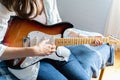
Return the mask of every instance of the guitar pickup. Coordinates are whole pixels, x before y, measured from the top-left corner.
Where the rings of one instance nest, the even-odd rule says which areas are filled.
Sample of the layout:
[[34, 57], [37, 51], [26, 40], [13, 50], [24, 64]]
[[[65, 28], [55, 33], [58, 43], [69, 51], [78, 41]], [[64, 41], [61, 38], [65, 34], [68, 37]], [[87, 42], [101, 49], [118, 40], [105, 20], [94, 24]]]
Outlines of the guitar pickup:
[[23, 47], [30, 47], [30, 40], [29, 36], [28, 36], [24, 38], [23, 41]]

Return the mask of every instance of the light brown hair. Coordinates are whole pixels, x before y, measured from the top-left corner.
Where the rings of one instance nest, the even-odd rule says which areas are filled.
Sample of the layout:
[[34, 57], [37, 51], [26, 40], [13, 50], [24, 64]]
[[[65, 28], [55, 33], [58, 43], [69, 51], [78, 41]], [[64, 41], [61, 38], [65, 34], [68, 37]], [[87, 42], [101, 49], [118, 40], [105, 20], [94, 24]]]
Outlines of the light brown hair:
[[8, 10], [13, 11], [17, 14], [17, 16], [21, 17], [22, 18], [33, 18], [37, 16], [39, 13], [40, 15], [41, 10], [40, 12], [38, 1], [37, 3], [37, 0], [0, 0], [0, 3], [4, 5]]

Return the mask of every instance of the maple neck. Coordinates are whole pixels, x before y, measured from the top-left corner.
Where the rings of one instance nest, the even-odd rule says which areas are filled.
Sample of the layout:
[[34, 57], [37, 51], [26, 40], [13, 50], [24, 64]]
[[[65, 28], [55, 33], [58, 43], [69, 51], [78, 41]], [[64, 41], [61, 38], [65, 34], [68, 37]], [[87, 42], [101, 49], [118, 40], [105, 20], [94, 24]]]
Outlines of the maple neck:
[[109, 37], [105, 37], [103, 38], [61, 38], [55, 39], [55, 42], [56, 46], [62, 46], [73, 45], [86, 44], [90, 44], [94, 43], [95, 40], [99, 40], [103, 42], [106, 42], [110, 44], [118, 44], [115, 42], [110, 41], [110, 38]]

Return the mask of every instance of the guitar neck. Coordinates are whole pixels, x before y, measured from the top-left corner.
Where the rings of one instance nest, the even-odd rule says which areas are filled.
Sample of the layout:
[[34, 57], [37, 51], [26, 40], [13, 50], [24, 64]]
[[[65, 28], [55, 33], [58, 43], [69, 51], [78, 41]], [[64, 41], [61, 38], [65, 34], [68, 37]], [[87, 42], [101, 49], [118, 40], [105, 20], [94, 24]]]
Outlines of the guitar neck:
[[109, 37], [104, 37], [106, 38], [61, 38], [55, 39], [55, 42], [56, 46], [62, 46], [73, 45], [86, 44], [90, 44], [94, 43], [95, 40], [100, 40], [100, 41], [109, 43], [110, 41], [109, 42]]

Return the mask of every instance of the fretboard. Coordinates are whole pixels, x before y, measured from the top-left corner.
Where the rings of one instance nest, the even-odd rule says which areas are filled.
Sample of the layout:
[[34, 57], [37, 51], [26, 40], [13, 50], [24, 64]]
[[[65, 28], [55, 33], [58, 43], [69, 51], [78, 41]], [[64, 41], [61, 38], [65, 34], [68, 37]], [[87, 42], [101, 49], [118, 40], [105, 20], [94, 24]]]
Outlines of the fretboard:
[[73, 45], [86, 44], [90, 44], [94, 43], [95, 40], [100, 40], [100, 41], [109, 43], [110, 42], [109, 37], [104, 37], [106, 38], [61, 38], [55, 39], [55, 42], [56, 46], [62, 46]]

